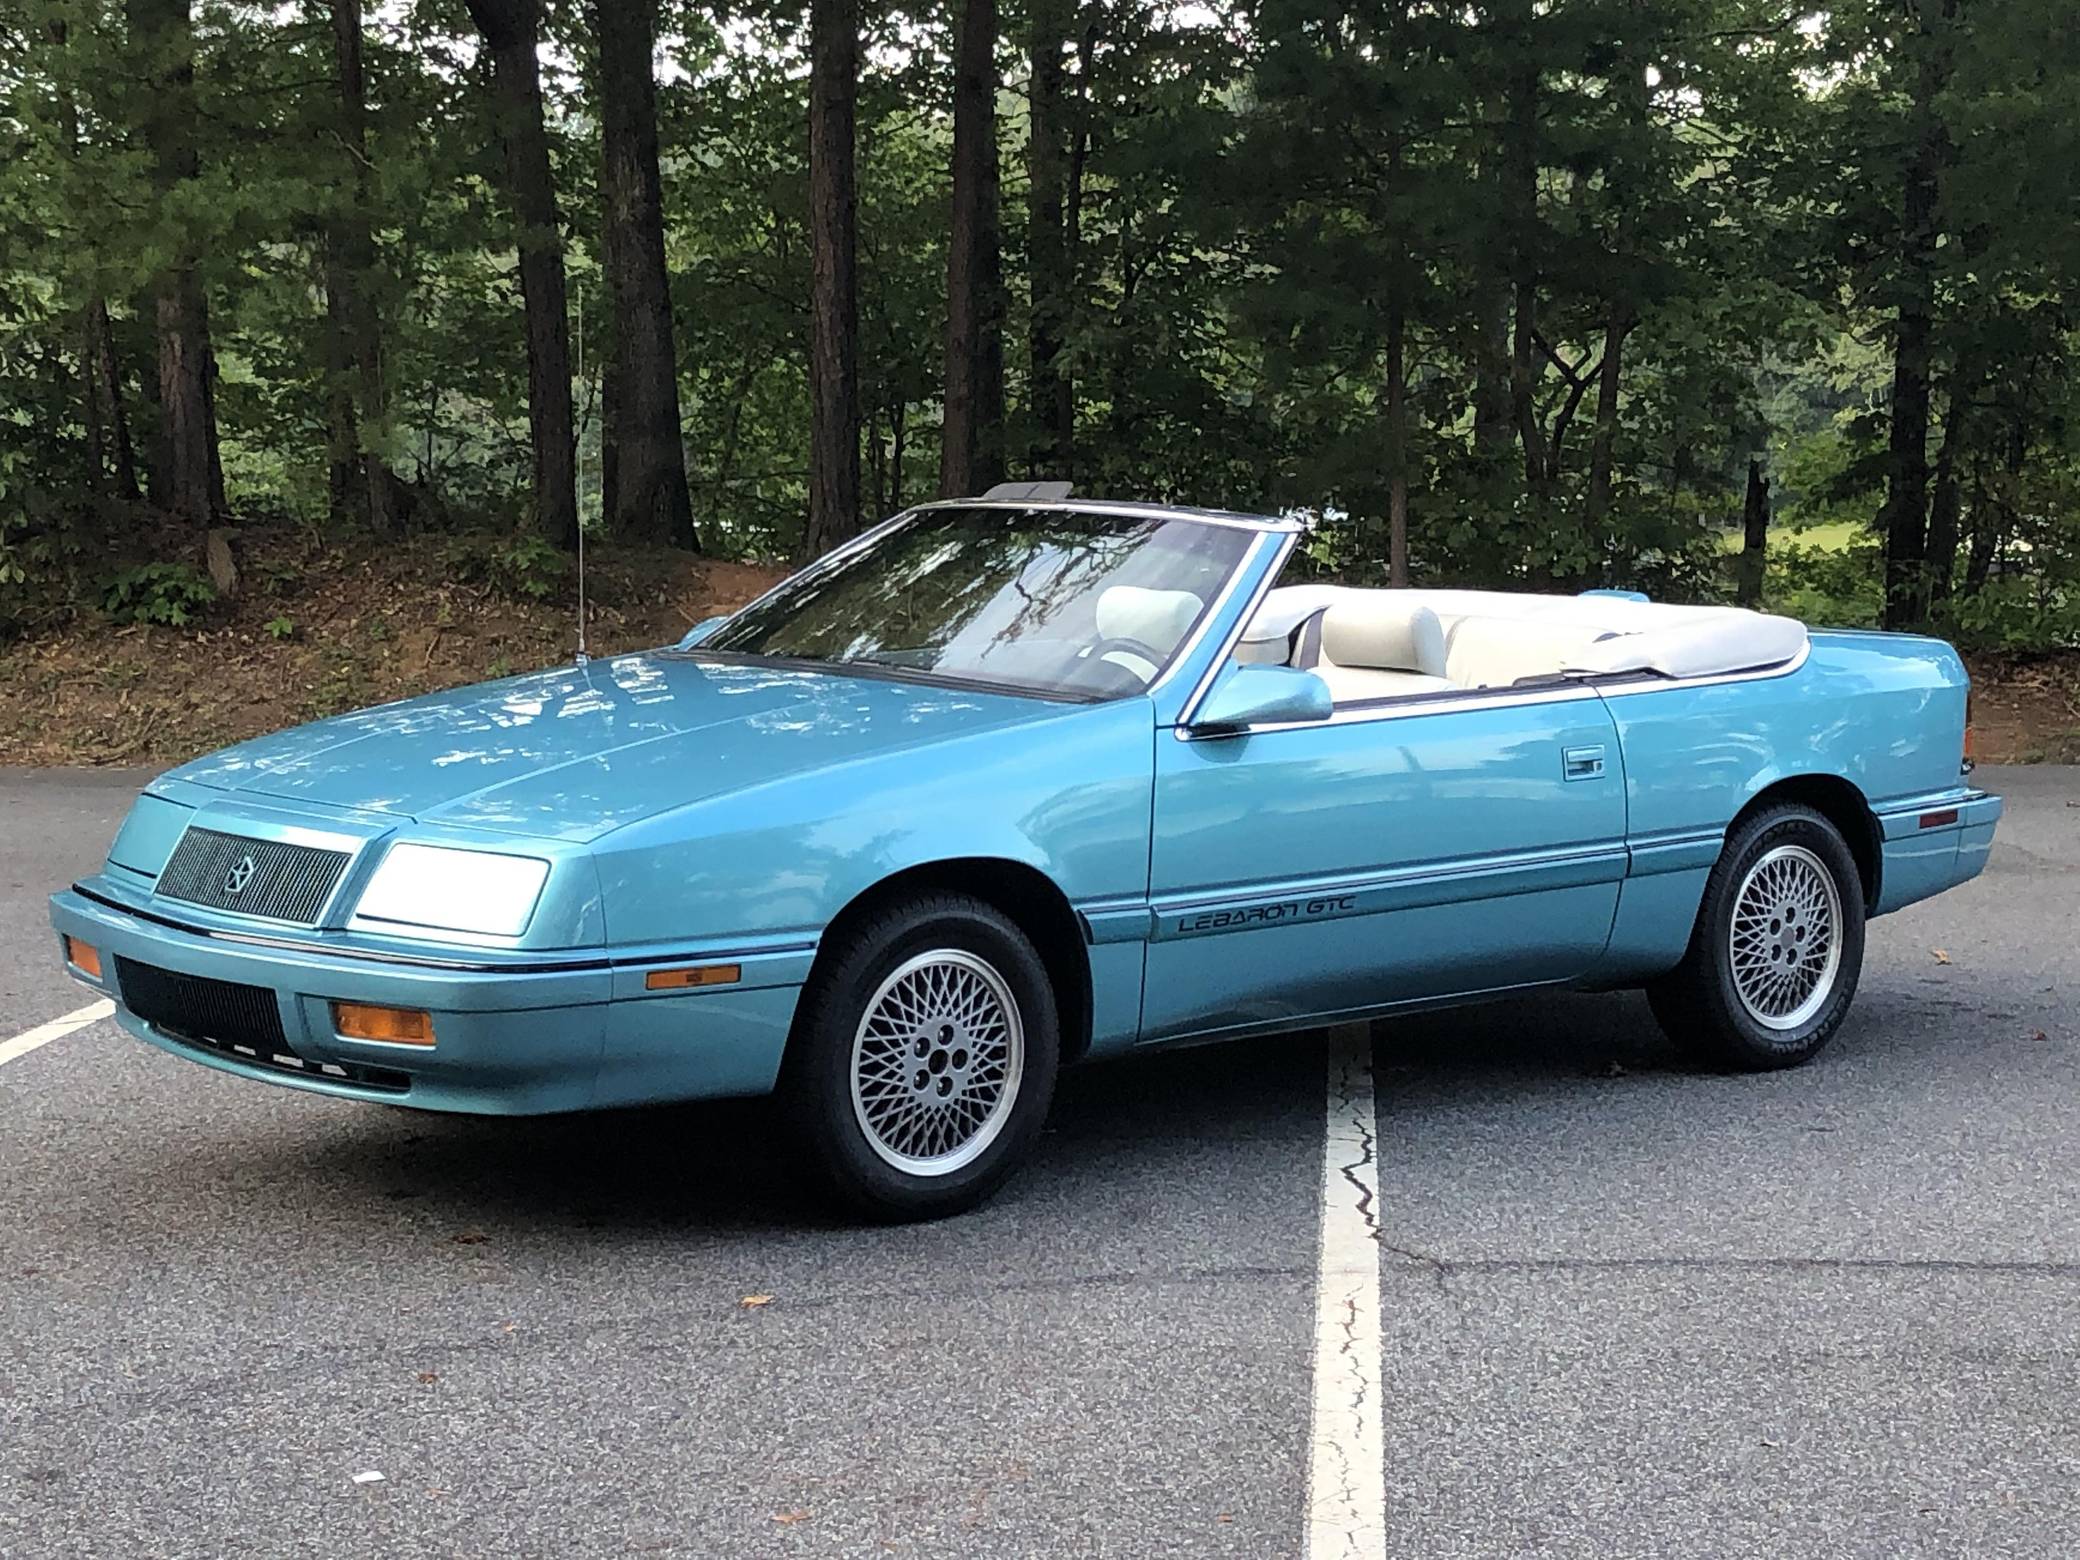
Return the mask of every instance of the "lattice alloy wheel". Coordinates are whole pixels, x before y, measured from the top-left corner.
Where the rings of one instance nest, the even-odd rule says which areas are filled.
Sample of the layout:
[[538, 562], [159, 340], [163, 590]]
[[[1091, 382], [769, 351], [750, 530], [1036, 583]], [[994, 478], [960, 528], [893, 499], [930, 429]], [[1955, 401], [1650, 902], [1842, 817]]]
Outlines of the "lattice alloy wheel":
[[1009, 981], [988, 961], [968, 950], [944, 946], [915, 954], [891, 971], [866, 1002], [851, 1043], [850, 1084], [853, 1113], [870, 1149], [885, 1163], [904, 1174], [927, 1178], [948, 1176], [975, 1162], [1003, 1132], [1016, 1107], [1025, 1072], [1026, 1040], [1023, 1016]]
[[1782, 844], [1766, 852], [1749, 868], [1736, 891], [1728, 933], [1728, 950], [1733, 988], [1748, 1016], [1773, 1031], [1793, 1031], [1809, 1021], [1830, 999], [1841, 960], [1843, 912], [1840, 890], [1826, 864], [1812, 851], [1798, 844]]

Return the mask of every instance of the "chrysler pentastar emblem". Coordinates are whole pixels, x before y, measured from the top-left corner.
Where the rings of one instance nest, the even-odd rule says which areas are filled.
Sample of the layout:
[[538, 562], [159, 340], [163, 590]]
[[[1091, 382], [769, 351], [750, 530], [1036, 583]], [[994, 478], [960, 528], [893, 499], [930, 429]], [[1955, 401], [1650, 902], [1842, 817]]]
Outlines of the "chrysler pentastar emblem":
[[237, 897], [250, 882], [256, 870], [254, 860], [250, 855], [246, 855], [229, 871], [224, 883], [224, 889], [227, 896]]

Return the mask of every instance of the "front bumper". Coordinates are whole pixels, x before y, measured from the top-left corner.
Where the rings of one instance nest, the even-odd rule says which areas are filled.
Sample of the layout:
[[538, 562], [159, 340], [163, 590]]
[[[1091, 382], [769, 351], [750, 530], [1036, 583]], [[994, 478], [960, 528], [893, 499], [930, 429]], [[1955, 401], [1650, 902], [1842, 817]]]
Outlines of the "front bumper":
[[[54, 929], [100, 951], [100, 979], [72, 967], [75, 979], [115, 1001], [121, 1026], [157, 1048], [227, 1073], [327, 1094], [434, 1110], [514, 1115], [766, 1093], [773, 1087], [807, 958], [766, 956], [747, 960], [743, 985], [673, 994], [645, 994], [641, 970], [617, 964], [605, 950], [487, 959], [468, 949], [472, 963], [377, 961], [291, 938], [243, 939], [114, 904], [85, 886], [53, 895], [49, 908]], [[278, 1006], [286, 1055], [244, 1055], [143, 1022], [123, 1001], [119, 960], [192, 977], [267, 989]], [[435, 1045], [423, 1047], [347, 1038], [335, 1031], [330, 1004], [337, 1001], [422, 1009], [433, 1014]]]

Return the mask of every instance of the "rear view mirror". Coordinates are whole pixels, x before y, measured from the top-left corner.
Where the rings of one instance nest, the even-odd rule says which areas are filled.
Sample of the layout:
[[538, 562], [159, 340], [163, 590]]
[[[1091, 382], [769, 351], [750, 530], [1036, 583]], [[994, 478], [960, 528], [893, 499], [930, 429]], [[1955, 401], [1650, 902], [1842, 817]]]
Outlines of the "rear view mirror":
[[1269, 665], [1236, 665], [1223, 674], [1192, 720], [1193, 731], [1212, 733], [1237, 731], [1253, 725], [1327, 720], [1333, 712], [1333, 699], [1326, 683], [1312, 671]]

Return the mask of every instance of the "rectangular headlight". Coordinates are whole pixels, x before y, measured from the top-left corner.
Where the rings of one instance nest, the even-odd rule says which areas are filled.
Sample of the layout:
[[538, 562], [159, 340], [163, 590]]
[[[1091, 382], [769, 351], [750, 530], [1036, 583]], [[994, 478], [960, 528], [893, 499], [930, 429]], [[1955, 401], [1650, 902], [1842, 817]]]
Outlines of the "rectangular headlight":
[[549, 862], [536, 858], [445, 847], [400, 843], [390, 847], [358, 901], [353, 920], [369, 929], [412, 928], [495, 936], [517, 936], [526, 929], [549, 870]]

